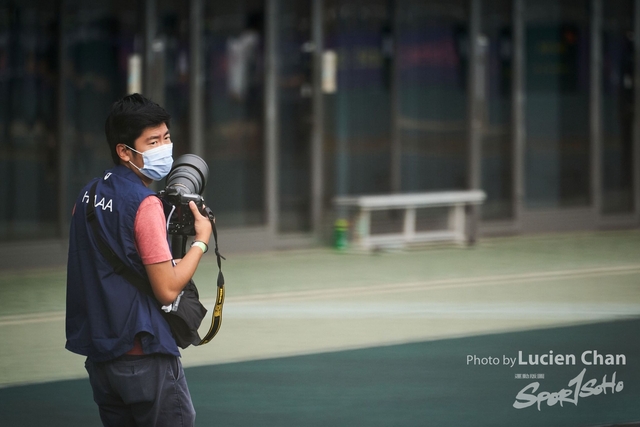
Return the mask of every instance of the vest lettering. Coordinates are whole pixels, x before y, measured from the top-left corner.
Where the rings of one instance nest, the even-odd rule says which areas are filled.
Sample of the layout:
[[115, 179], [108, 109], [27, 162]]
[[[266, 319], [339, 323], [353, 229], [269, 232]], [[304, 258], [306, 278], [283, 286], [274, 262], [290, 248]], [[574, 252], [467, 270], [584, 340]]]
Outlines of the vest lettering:
[[[104, 211], [108, 209], [111, 212], [113, 212], [113, 200], [109, 199], [105, 204], [105, 200], [104, 196], [100, 201], [97, 200], [97, 196], [98, 195], [94, 196], [94, 207], [100, 207]], [[82, 201], [87, 204], [89, 199], [88, 193], [89, 192], [85, 192], [85, 196], [84, 194]]]
[[[105, 208], [104, 207], [104, 200], [106, 199], [102, 198], [96, 205], [95, 200], [94, 201], [94, 205], [97, 209], [98, 206], [102, 206], [102, 208], [103, 212]], [[97, 197], [96, 195], [96, 199], [97, 201]]]

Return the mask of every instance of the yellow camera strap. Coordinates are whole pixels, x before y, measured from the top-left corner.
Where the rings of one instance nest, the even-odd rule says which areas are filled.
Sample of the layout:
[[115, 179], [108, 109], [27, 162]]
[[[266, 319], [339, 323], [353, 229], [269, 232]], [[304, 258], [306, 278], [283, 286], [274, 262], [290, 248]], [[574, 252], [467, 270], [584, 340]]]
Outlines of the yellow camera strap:
[[206, 344], [212, 340], [218, 332], [221, 326], [222, 320], [222, 311], [224, 300], [224, 285], [218, 287], [217, 292], [216, 304], [215, 304], [210, 328], [206, 335], [202, 339], [197, 345], [201, 345]]
[[216, 255], [219, 271], [217, 279], [217, 292], [216, 301], [213, 312], [211, 325], [209, 330], [197, 345], [203, 345], [209, 343], [215, 336], [218, 332], [221, 326], [225, 291], [224, 288], [224, 278], [221, 267], [221, 260], [225, 258], [219, 253], [217, 238], [217, 230], [215, 224], [215, 217], [210, 208], [206, 207], [204, 209], [211, 223], [214, 240], [215, 255]]

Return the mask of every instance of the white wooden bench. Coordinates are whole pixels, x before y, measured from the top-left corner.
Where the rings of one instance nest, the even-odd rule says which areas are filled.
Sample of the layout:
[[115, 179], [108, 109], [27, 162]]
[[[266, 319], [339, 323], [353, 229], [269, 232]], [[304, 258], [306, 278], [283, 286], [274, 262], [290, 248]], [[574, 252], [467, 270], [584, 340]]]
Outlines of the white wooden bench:
[[[468, 234], [474, 231], [467, 228], [467, 206], [482, 204], [486, 197], [485, 193], [480, 190], [469, 190], [467, 191], [456, 191], [379, 195], [351, 196], [342, 196], [334, 199], [335, 206], [344, 209], [356, 209], [356, 215], [352, 242], [357, 248], [367, 250], [384, 247], [399, 247], [417, 243], [423, 243], [449, 241], [463, 244], [476, 238]], [[372, 211], [393, 210], [404, 210], [404, 218], [403, 229], [402, 233], [371, 234], [371, 215]], [[449, 207], [447, 229], [442, 230], [416, 231], [416, 210], [422, 208], [434, 208], [437, 207]]]

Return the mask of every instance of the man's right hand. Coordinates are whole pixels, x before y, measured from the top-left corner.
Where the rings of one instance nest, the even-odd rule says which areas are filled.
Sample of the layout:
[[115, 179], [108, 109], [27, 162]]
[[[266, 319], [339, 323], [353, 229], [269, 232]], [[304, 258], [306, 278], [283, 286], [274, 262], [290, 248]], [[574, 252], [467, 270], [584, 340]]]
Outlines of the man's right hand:
[[[157, 300], [164, 305], [172, 303], [188, 282], [193, 276], [200, 260], [204, 253], [199, 249], [190, 249], [180, 261], [174, 265], [172, 261], [161, 262], [156, 264], [145, 265], [146, 270], [153, 290]], [[208, 217], [203, 216], [199, 211], [195, 202], [190, 201], [189, 206], [194, 216], [195, 240], [201, 241], [208, 245], [212, 229], [211, 223]]]
[[209, 241], [212, 231], [212, 227], [209, 218], [201, 214], [195, 202], [189, 201], [189, 206], [193, 214], [195, 220], [194, 224], [195, 232], [196, 233], [194, 239], [195, 240], [201, 241], [208, 245]]

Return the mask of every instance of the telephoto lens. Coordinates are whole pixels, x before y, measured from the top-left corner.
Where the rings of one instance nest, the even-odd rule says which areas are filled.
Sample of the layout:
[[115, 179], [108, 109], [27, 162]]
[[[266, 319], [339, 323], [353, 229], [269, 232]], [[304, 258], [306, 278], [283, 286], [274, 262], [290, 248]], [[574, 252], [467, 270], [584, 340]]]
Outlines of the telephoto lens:
[[195, 154], [186, 154], [177, 158], [174, 162], [172, 168], [167, 177], [165, 189], [159, 192], [159, 196], [174, 207], [168, 222], [168, 232], [172, 237], [172, 253], [175, 258], [182, 258], [186, 252], [187, 236], [195, 236], [195, 219], [188, 204], [193, 201], [203, 215], [207, 215], [204, 209], [204, 200], [202, 196], [206, 186], [209, 170], [208, 166], [204, 160]]
[[176, 189], [178, 193], [185, 194], [197, 194], [201, 195], [204, 191], [207, 182], [209, 170], [208, 166], [204, 160], [198, 156], [193, 154], [184, 154], [175, 160], [166, 180], [166, 187]]

